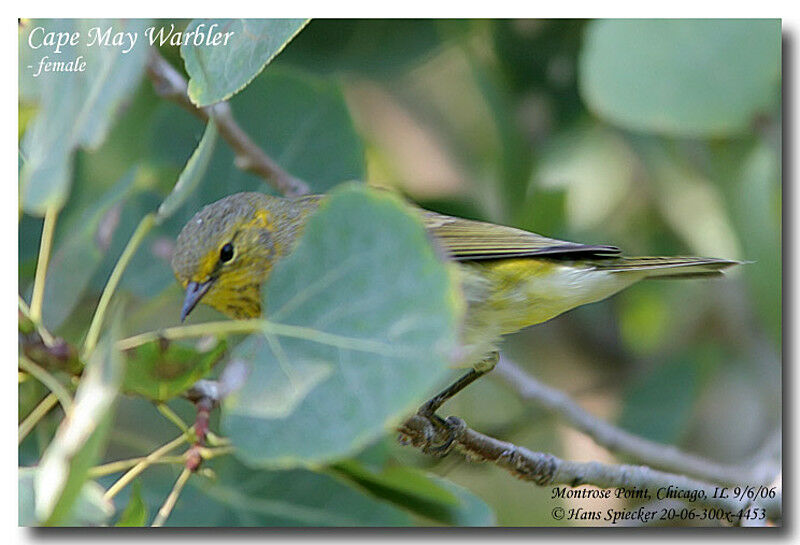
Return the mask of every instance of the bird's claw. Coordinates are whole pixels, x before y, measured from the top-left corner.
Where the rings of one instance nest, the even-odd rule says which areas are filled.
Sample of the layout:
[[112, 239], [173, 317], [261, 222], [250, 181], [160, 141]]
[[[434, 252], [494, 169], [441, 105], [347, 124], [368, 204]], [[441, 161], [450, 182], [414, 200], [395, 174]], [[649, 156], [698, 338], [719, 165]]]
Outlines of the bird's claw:
[[[442, 457], [448, 454], [452, 449], [454, 445], [460, 438], [466, 428], [466, 424], [460, 417], [450, 416], [443, 420], [437, 416], [438, 429], [434, 438], [422, 451], [432, 455]], [[434, 442], [439, 444], [433, 446]]]
[[424, 407], [408, 422], [415, 421], [413, 439], [408, 433], [401, 430], [400, 442], [404, 444], [413, 444], [421, 448], [424, 453], [442, 458], [451, 451], [455, 443], [460, 437], [466, 427], [465, 422], [460, 418], [453, 416], [443, 419], [437, 415], [424, 412]]

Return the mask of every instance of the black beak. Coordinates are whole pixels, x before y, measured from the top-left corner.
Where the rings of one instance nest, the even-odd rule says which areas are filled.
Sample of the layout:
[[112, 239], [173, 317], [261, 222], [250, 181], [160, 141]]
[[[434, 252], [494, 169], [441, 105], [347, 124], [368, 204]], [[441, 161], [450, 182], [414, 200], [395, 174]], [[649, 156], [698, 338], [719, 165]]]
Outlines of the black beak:
[[205, 294], [211, 286], [213, 280], [209, 280], [203, 283], [191, 282], [187, 284], [183, 306], [181, 312], [181, 321], [182, 323], [189, 314]]

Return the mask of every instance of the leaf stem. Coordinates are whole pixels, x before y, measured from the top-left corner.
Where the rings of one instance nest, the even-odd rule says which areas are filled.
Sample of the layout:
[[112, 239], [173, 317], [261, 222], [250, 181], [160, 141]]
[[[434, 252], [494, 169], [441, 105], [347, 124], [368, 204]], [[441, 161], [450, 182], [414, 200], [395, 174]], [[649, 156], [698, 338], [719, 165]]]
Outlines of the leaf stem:
[[206, 437], [208, 444], [212, 446], [226, 446], [231, 445], [230, 439], [223, 437], [217, 435], [210, 431], [208, 431]]
[[72, 398], [68, 391], [58, 379], [46, 370], [35, 363], [27, 357], [19, 355], [19, 367], [38, 380], [54, 394], [61, 405], [65, 413], [68, 413], [72, 405]]
[[169, 406], [164, 403], [157, 403], [156, 406], [157, 410], [166, 418], [171, 422], [177, 426], [183, 433], [188, 433], [189, 427]]
[[83, 348], [83, 359], [86, 360], [97, 344], [104, 317], [112, 297], [126, 268], [142, 241], [156, 223], [156, 216], [152, 212], [143, 217], [127, 244], [116, 264], [110, 276], [104, 289], [92, 320]]
[[41, 321], [47, 269], [50, 256], [55, 226], [59, 210], [59, 206], [51, 205], [46, 210], [45, 214], [39, 253], [35, 275], [34, 284], [30, 308], [30, 316], [33, 322], [38, 325]]
[[[94, 467], [89, 470], [89, 478], [93, 479], [122, 471], [132, 467], [146, 460], [146, 456], [128, 459], [111, 462]], [[165, 456], [157, 460], [151, 462], [150, 465], [161, 464], [183, 464], [185, 460], [184, 456]]]
[[51, 392], [42, 400], [20, 424], [18, 430], [18, 444], [21, 443], [28, 434], [38, 423], [58, 402], [57, 396]]
[[186, 434], [181, 434], [180, 436], [152, 452], [123, 475], [108, 489], [104, 495], [104, 500], [110, 500], [120, 491], [150, 465], [155, 463], [165, 455], [187, 441]]
[[18, 294], [18, 307], [21, 312], [27, 317], [30, 318], [30, 308], [26, 302], [22, 297], [22, 296]]
[[203, 460], [208, 460], [220, 456], [232, 453], [236, 450], [233, 446], [226, 446], [213, 448], [204, 447], [200, 449], [201, 457], [202, 455]]
[[175, 340], [191, 338], [207, 335], [242, 334], [261, 332], [308, 340], [341, 348], [383, 354], [396, 354], [396, 350], [392, 347], [383, 343], [367, 339], [354, 338], [333, 334], [307, 327], [282, 324], [260, 319], [249, 320], [228, 320], [195, 324], [187, 326], [178, 326], [147, 332], [123, 339], [117, 342], [117, 349], [126, 350], [160, 339]]
[[185, 326], [178, 326], [167, 328], [157, 331], [150, 331], [119, 340], [116, 345], [119, 350], [127, 350], [159, 339], [176, 340], [198, 337], [206, 335], [220, 334], [252, 333], [260, 330], [260, 320], [224, 320], [226, 321], [210, 322]]
[[18, 295], [18, 307], [21, 313], [34, 324], [38, 333], [42, 339], [46, 346], [52, 346], [54, 343], [54, 338], [44, 326], [35, 322], [32, 317], [30, 308], [21, 295]]
[[175, 483], [172, 490], [158, 513], [151, 527], [161, 527], [165, 523], [176, 503], [180, 493], [191, 475], [192, 471], [188, 468], [184, 468]]
[[[129, 469], [145, 461], [147, 457], [139, 457], [115, 461], [93, 467], [88, 471], [89, 478], [94, 479]], [[226, 447], [206, 448], [201, 449], [201, 455], [204, 460], [210, 459], [233, 452], [234, 448], [230, 446], [224, 446]], [[151, 461], [149, 465], [164, 464], [184, 464], [186, 460], [185, 455], [174, 455], [172, 456], [164, 456], [156, 460]]]

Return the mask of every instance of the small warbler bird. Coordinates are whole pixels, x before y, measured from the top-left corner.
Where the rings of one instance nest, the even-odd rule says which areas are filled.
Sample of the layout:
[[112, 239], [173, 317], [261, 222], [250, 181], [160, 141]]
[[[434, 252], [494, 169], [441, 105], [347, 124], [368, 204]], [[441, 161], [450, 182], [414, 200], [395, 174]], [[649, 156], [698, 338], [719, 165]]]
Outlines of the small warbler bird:
[[[578, 306], [604, 299], [642, 279], [717, 276], [738, 261], [698, 257], [624, 257], [616, 246], [590, 245], [553, 239], [519, 229], [449, 216], [417, 208], [432, 239], [455, 265], [467, 306], [461, 334], [461, 365], [473, 368], [463, 377], [425, 404], [419, 414], [445, 423], [434, 414], [441, 404], [464, 387], [493, 368], [498, 358], [497, 346], [502, 336], [548, 320]], [[261, 289], [275, 263], [291, 251], [309, 217], [326, 197], [318, 195], [289, 199], [248, 192], [231, 195], [204, 207], [183, 228], [178, 237], [172, 264], [176, 276], [186, 291], [181, 314], [182, 322], [200, 300], [232, 318], [253, 318], [261, 316]]]

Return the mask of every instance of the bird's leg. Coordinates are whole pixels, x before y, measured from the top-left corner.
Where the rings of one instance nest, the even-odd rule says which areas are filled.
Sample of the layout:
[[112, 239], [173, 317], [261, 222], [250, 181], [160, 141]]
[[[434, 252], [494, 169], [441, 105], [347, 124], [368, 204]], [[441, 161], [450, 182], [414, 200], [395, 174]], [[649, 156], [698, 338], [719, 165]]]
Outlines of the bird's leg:
[[429, 400], [418, 409], [418, 414], [428, 417], [434, 416], [437, 410], [448, 400], [467, 386], [489, 371], [480, 371], [472, 369]]
[[499, 360], [499, 352], [493, 352], [492, 354], [446, 388], [440, 392], [420, 407], [416, 413], [420, 416], [426, 418], [437, 430], [439, 436], [445, 437], [441, 445], [434, 447], [427, 446], [424, 451], [431, 454], [444, 455], [449, 451], [459, 432], [465, 425], [462, 419], [453, 416], [443, 419], [436, 414], [437, 410], [448, 400], [479, 378], [493, 369]]

